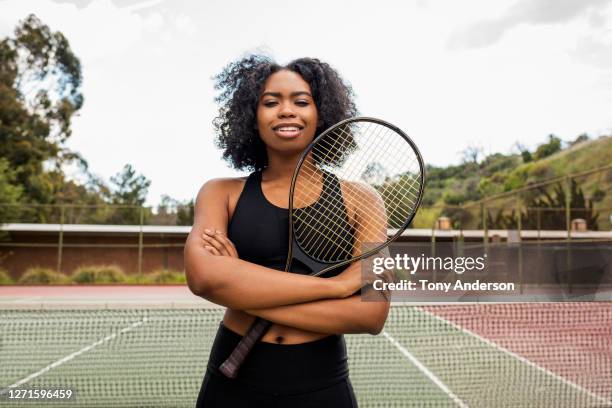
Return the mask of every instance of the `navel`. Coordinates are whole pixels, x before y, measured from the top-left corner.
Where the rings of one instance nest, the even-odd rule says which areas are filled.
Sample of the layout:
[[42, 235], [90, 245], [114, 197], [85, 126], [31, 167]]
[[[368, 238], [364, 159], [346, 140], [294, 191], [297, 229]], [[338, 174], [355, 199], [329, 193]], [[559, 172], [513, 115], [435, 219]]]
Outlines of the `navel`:
[[277, 344], [278, 343], [279, 344], [283, 342], [284, 341], [284, 337], [282, 336], [277, 336], [275, 340]]

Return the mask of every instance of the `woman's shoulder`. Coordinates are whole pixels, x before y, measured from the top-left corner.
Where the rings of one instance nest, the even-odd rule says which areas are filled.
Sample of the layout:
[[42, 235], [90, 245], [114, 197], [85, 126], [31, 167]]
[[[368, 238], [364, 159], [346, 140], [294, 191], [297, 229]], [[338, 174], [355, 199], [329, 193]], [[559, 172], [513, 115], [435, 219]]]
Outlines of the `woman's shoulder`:
[[235, 177], [217, 178], [211, 179], [205, 182], [200, 189], [198, 195], [198, 199], [202, 199], [214, 193], [217, 199], [224, 197], [222, 196], [229, 197], [234, 196], [242, 191], [248, 177]]

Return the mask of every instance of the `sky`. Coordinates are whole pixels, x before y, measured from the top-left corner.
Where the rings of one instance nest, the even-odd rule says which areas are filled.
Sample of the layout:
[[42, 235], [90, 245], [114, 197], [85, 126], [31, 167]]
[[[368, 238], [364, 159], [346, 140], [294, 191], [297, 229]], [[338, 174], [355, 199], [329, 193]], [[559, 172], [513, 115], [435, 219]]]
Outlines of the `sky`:
[[467, 146], [481, 146], [486, 154], [515, 152], [517, 142], [533, 149], [552, 133], [568, 141], [585, 132], [594, 137], [612, 133], [612, 0], [415, 0], [399, 1], [311, 0], [307, 2], [226, 0], [0, 0], [0, 38], [10, 35], [18, 22], [32, 12], [53, 30], [62, 31], [82, 63], [85, 104], [73, 122], [73, 133], [66, 146], [83, 154], [91, 172], [107, 180], [129, 163], [151, 180], [147, 205], [156, 205], [163, 194], [185, 201], [193, 198], [202, 184], [212, 178], [245, 175], [228, 167], [215, 145], [212, 121], [217, 112], [212, 78], [228, 63], [250, 53], [266, 53], [282, 64], [303, 56], [316, 57], [331, 64], [353, 86], [361, 115], [382, 118], [399, 126], [415, 140], [428, 164], [443, 166], [459, 163]]

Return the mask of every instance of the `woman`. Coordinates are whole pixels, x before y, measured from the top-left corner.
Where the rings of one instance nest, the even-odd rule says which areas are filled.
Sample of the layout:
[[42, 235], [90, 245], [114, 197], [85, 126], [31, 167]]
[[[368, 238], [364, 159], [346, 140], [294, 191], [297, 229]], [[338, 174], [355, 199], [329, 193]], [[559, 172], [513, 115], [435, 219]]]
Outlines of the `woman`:
[[[379, 333], [389, 312], [386, 302], [361, 302], [359, 296], [354, 294], [361, 287], [360, 264], [356, 262], [337, 275], [326, 279], [308, 276], [298, 267], [290, 273], [283, 272], [287, 253], [288, 227], [288, 192], [292, 175], [300, 155], [316, 135], [337, 122], [356, 114], [351, 89], [328, 64], [309, 58], [298, 59], [283, 67], [264, 57], [250, 56], [229, 65], [216, 78], [221, 112], [215, 121], [219, 146], [224, 149], [224, 156], [235, 168], [255, 170], [248, 178], [216, 179], [203, 184], [196, 201], [195, 222], [185, 247], [185, 266], [189, 286], [193, 293], [227, 308], [212, 349], [197, 405], [205, 407], [356, 407], [356, 402], [349, 379], [345, 344], [341, 333]], [[257, 316], [275, 323], [254, 348], [234, 380], [226, 379], [218, 370]]]

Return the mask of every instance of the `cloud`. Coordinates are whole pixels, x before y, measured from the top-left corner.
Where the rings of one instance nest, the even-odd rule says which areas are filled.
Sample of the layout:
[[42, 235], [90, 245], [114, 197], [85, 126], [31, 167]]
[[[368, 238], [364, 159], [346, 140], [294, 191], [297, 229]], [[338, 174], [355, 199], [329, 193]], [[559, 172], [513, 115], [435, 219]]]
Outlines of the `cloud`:
[[596, 36], [590, 36], [581, 38], [574, 49], [569, 52], [570, 55], [585, 63], [604, 69], [612, 67], [612, 30], [606, 31], [608, 32], [600, 33]]
[[[117, 7], [122, 8], [127, 8], [133, 11], [142, 9], [149, 8], [163, 2], [163, 0], [114, 0], [113, 2]], [[83, 9], [88, 7], [94, 0], [51, 0], [54, 2], [60, 4], [71, 4], [75, 6], [79, 9]]]
[[504, 15], [500, 17], [476, 22], [453, 33], [446, 46], [451, 49], [472, 48], [479, 48], [492, 45], [499, 41], [507, 32], [523, 24], [537, 25], [542, 24], [555, 24], [567, 22], [576, 18], [589, 14], [592, 24], [595, 17], [595, 22], [601, 21], [601, 16], [594, 13], [596, 9], [604, 6], [612, 0], [521, 0], [509, 8]]
[[61, 4], [70, 4], [75, 6], [79, 9], [82, 9], [87, 7], [94, 0], [52, 0], [56, 3]]

